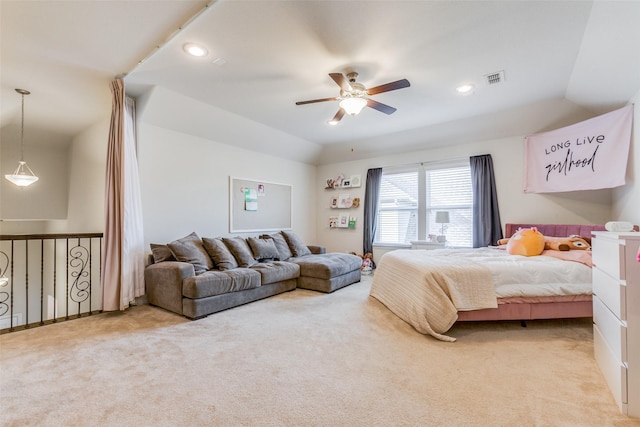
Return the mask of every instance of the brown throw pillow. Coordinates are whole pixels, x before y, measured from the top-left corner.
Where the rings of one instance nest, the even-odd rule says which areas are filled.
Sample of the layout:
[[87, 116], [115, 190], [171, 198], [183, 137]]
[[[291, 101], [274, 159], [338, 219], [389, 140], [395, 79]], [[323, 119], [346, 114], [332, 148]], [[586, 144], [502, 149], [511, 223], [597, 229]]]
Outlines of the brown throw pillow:
[[273, 240], [274, 239], [265, 239], [254, 237], [248, 237], [247, 241], [251, 249], [255, 259], [260, 260], [268, 260], [279, 259], [279, 253]]
[[311, 254], [311, 252], [308, 247], [307, 247], [299, 236], [295, 233], [291, 231], [284, 231], [283, 229], [282, 233], [290, 248], [292, 253], [294, 257], [299, 257]]
[[213, 260], [217, 268], [222, 271], [234, 269], [238, 267], [238, 263], [233, 255], [229, 250], [220, 237], [215, 238], [202, 238], [205, 249]]
[[227, 238], [221, 238], [225, 244], [234, 256], [237, 262], [240, 267], [249, 267], [253, 265], [258, 264], [254, 257], [248, 244], [245, 239], [241, 237]]
[[213, 262], [204, 248], [201, 240], [195, 232], [194, 232], [189, 235], [172, 242], [167, 245], [177, 260], [183, 262], [193, 263], [196, 275], [214, 268]]
[[167, 245], [163, 244], [155, 244], [151, 243], [150, 246], [152, 252], [153, 260], [154, 258], [154, 263], [158, 263], [166, 261], [176, 261], [175, 257]]

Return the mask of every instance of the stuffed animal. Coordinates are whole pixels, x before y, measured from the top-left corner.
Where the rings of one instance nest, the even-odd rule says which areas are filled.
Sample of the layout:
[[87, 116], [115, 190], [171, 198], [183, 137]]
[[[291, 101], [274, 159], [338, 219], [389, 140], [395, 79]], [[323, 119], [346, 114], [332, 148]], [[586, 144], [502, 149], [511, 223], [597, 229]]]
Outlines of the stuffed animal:
[[545, 245], [545, 240], [543, 235], [538, 231], [536, 227], [534, 227], [527, 229], [520, 229], [508, 240], [506, 248], [507, 253], [514, 255], [531, 256], [540, 255], [544, 249]]
[[[556, 250], [560, 251], [579, 250], [591, 250], [590, 238], [586, 237], [581, 237], [576, 235], [572, 235], [566, 238], [562, 237], [555, 237], [543, 236], [544, 242], [544, 250]], [[508, 245], [510, 239], [500, 239], [497, 243], [500, 245]]]
[[589, 241], [590, 239], [581, 237], [579, 236], [573, 235], [566, 238], [545, 237], [545, 250], [549, 249], [554, 250], [562, 251], [577, 250], [590, 250], [591, 246]]
[[362, 260], [361, 269], [361, 273], [365, 275], [373, 274], [372, 273], [373, 269], [375, 269], [375, 264], [373, 260], [373, 256], [372, 253], [367, 253], [363, 256], [364, 255], [357, 254], [354, 252], [350, 252], [350, 254], [355, 255], [361, 258]]

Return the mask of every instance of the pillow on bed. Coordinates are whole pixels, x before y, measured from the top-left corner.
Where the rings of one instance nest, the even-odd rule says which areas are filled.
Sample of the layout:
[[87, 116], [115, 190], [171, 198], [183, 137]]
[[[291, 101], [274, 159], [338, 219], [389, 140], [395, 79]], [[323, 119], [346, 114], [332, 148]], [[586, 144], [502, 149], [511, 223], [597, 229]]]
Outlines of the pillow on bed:
[[506, 247], [506, 252], [512, 255], [533, 256], [541, 255], [545, 247], [545, 237], [534, 227], [527, 229], [519, 229], [509, 240]]

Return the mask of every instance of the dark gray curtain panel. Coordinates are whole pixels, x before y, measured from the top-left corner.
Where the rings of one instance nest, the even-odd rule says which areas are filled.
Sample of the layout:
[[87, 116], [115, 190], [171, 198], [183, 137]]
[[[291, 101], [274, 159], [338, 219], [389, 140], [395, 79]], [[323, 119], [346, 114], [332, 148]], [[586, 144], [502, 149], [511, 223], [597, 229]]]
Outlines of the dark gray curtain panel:
[[382, 176], [382, 168], [372, 168], [367, 171], [364, 205], [363, 238], [363, 255], [367, 253], [373, 253], [373, 243], [375, 236], [377, 224], [377, 219], [379, 200], [379, 194]]
[[503, 237], [497, 197], [492, 158], [491, 155], [470, 156], [470, 169], [472, 182], [473, 196], [473, 247], [485, 247], [491, 245], [496, 245], [498, 240]]

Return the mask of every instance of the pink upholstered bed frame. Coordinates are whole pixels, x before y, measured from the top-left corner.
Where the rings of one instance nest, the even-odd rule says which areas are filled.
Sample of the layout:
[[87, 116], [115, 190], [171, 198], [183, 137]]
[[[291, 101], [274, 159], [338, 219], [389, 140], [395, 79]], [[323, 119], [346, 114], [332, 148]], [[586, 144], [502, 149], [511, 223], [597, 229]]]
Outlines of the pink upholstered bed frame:
[[[522, 298], [515, 301], [498, 300], [498, 308], [458, 312], [458, 321], [520, 320], [550, 319], [592, 317], [592, 301], [591, 296], [568, 297], [556, 298], [552, 301], [536, 299], [530, 299]], [[527, 228], [536, 227], [544, 236], [567, 237], [572, 234], [590, 238], [592, 231], [601, 231], [606, 229], [601, 225], [546, 224], [505, 224], [505, 237], [510, 237], [520, 228]]]

